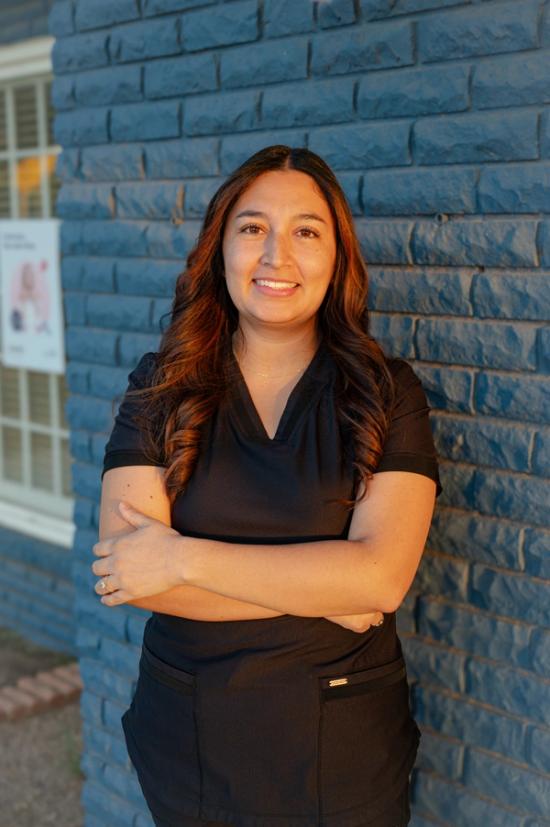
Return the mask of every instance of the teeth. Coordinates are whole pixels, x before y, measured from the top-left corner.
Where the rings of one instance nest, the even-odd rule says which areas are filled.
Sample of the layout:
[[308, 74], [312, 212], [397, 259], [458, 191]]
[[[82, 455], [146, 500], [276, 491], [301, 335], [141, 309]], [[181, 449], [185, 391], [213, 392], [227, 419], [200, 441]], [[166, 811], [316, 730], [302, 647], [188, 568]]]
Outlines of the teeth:
[[296, 283], [281, 281], [273, 281], [265, 279], [258, 279], [255, 280], [257, 284], [270, 287], [274, 289], [282, 289], [290, 287], [297, 286]]

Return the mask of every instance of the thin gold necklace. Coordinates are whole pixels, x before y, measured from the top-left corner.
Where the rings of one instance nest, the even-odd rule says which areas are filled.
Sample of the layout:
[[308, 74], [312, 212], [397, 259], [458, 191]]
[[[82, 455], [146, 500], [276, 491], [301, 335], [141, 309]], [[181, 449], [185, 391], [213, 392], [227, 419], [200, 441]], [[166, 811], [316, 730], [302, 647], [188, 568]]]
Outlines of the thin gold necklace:
[[[257, 376], [268, 379], [280, 379], [286, 374], [275, 375], [255, 370], [251, 368], [247, 368], [246, 371], [252, 373]], [[302, 368], [296, 373], [294, 373], [287, 377], [289, 380], [304, 373], [307, 368], [309, 364]], [[239, 360], [236, 355], [234, 351], [233, 352], [234, 356], [242, 373], [242, 368]]]

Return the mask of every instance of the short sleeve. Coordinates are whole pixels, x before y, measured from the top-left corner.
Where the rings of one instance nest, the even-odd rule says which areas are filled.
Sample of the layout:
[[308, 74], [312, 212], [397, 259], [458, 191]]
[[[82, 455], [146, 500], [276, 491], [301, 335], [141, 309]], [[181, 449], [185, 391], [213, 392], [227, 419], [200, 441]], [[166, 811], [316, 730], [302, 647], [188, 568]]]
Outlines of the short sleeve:
[[396, 386], [396, 399], [389, 430], [384, 445], [383, 454], [375, 472], [395, 470], [408, 471], [426, 475], [436, 482], [436, 498], [440, 495], [443, 489], [439, 476], [438, 460], [433, 438], [429, 416], [430, 408], [420, 380], [409, 363], [402, 359], [396, 358], [388, 361]]
[[144, 439], [138, 423], [135, 418], [143, 402], [143, 398], [135, 397], [128, 397], [127, 392], [132, 389], [145, 387], [149, 384], [156, 364], [156, 352], [147, 352], [142, 356], [137, 365], [128, 376], [128, 386], [120, 404], [114, 422], [113, 428], [105, 448], [103, 467], [101, 480], [107, 470], [116, 467], [132, 465], [142, 465], [165, 466], [158, 455], [152, 456], [147, 452]]

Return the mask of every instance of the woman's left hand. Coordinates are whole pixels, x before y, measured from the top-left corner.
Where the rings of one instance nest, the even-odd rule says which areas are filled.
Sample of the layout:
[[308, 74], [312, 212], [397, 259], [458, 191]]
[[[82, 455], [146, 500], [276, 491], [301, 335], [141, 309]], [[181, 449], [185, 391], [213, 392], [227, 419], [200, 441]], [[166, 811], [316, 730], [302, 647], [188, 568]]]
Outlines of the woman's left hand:
[[102, 595], [101, 602], [110, 606], [117, 605], [136, 599], [163, 592], [182, 583], [181, 569], [182, 565], [182, 535], [164, 523], [146, 515], [122, 501], [119, 506], [120, 515], [137, 530], [100, 541], [93, 546], [93, 553], [99, 557], [92, 565], [92, 570], [95, 574], [104, 578], [108, 589], [107, 593], [102, 591], [99, 580], [95, 587], [95, 592]]

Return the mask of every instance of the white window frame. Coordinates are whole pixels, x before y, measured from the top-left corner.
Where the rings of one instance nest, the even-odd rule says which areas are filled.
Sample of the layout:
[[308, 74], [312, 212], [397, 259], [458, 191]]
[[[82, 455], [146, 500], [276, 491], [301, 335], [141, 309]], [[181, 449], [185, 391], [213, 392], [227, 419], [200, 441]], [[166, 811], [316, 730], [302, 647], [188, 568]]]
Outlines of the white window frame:
[[[75, 499], [67, 500], [66, 505], [66, 517], [51, 516], [43, 511], [39, 512], [21, 503], [0, 499], [0, 525], [26, 535], [32, 536], [54, 544], [70, 548], [73, 544], [75, 528], [72, 516]], [[42, 36], [3, 46], [0, 50], [0, 82], [9, 81], [30, 80], [33, 76], [40, 77], [53, 74], [51, 59], [51, 53], [55, 38], [48, 36]], [[41, 505], [36, 501], [41, 499], [40, 493], [32, 489], [33, 505]], [[2, 487], [7, 494], [9, 486], [8, 481], [2, 481]], [[58, 401], [52, 397], [53, 387], [50, 382], [50, 396], [54, 405]], [[45, 507], [49, 495], [44, 491], [44, 499], [41, 504]]]

